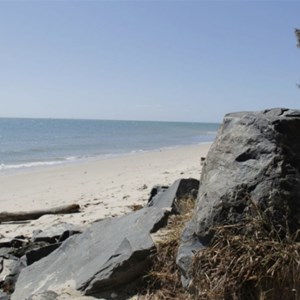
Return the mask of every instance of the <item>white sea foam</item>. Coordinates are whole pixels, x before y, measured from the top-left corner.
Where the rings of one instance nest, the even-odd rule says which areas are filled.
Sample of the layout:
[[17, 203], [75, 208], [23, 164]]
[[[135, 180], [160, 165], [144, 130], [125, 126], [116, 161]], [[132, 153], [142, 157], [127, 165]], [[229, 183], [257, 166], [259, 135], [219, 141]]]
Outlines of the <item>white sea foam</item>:
[[29, 168], [43, 166], [48, 166], [55, 165], [63, 163], [63, 161], [47, 161], [43, 162], [31, 162], [20, 164], [11, 164], [5, 165], [7, 164], [1, 164], [0, 167], [0, 171], [7, 170], [18, 169], [25, 168]]
[[69, 156], [71, 157], [67, 157], [66, 160], [69, 161], [73, 161], [79, 158], [75, 156]]

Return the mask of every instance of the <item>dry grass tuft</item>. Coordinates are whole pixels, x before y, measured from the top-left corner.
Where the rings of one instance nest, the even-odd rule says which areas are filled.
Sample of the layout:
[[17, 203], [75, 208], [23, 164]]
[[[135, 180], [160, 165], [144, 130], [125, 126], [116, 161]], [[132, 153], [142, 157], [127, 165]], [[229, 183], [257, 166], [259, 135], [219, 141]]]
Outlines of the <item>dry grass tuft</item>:
[[144, 291], [136, 299], [153, 300], [175, 299], [180, 300], [280, 300], [300, 300], [300, 242], [299, 244], [300, 231], [290, 234], [286, 226], [279, 227], [271, 222], [267, 215], [263, 213], [253, 204], [244, 220], [239, 224], [222, 226], [214, 228], [214, 237], [208, 247], [204, 248], [195, 254], [193, 268], [190, 275], [193, 279], [188, 292], [181, 287], [180, 275], [176, 265], [176, 257], [182, 230], [186, 221], [190, 219], [192, 207], [188, 201], [185, 214], [171, 217], [167, 235], [157, 245], [157, 251], [153, 258], [153, 266], [150, 272], [145, 278]]
[[186, 199], [181, 199], [179, 203], [181, 214], [171, 216], [169, 219], [168, 225], [165, 232], [160, 238], [156, 245], [157, 250], [153, 257], [153, 262], [151, 270], [144, 278], [144, 289], [143, 296], [139, 296], [138, 299], [157, 300], [170, 300], [172, 299], [177, 300], [181, 299], [192, 300], [192, 298], [188, 292], [181, 287], [180, 274], [176, 264], [176, 258], [181, 234], [186, 221], [190, 219], [192, 211], [194, 207], [194, 200], [189, 198]]
[[[245, 300], [293, 300], [300, 299], [300, 245], [296, 240], [298, 232], [292, 235], [284, 228], [275, 228], [269, 218], [255, 207], [256, 216], [247, 219], [242, 224], [222, 226], [215, 228], [215, 234], [210, 246], [198, 252], [194, 260], [193, 269], [191, 273], [193, 280], [191, 284], [191, 290], [195, 299], [234, 300], [238, 299]], [[286, 233], [282, 237], [282, 232]]]

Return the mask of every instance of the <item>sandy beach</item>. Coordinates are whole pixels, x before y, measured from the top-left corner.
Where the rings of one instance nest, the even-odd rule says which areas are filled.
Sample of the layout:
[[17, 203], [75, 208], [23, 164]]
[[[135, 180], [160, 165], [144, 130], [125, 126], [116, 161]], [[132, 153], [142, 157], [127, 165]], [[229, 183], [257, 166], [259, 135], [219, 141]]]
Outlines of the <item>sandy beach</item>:
[[45, 215], [37, 220], [18, 224], [8, 223], [0, 224], [0, 234], [5, 237], [13, 237], [19, 235], [26, 235], [31, 236], [33, 231], [64, 222], [71, 223], [84, 228], [94, 221], [108, 217], [112, 217], [132, 211], [131, 206], [137, 204], [146, 204], [153, 185], [169, 185], [179, 178], [194, 178], [199, 179], [201, 170], [200, 158], [205, 157], [211, 144], [200, 144], [202, 145], [180, 147], [173, 149], [167, 149], [140, 153], [114, 158], [102, 160], [102, 159], [32, 170], [9, 175], [0, 175], [0, 185], [1, 193], [0, 198], [1, 210], [10, 212], [23, 211], [29, 211], [50, 208], [75, 203], [81, 205], [81, 212], [69, 215]]

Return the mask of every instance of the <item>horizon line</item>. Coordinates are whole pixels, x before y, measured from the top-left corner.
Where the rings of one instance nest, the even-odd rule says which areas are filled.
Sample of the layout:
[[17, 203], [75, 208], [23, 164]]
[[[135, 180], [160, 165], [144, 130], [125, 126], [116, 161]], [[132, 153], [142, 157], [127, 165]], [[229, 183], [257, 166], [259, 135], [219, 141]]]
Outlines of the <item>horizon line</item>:
[[221, 124], [221, 122], [211, 121], [178, 121], [172, 120], [174, 121], [168, 120], [148, 120], [128, 119], [108, 119], [102, 118], [104, 119], [98, 118], [100, 119], [94, 118], [82, 118], [62, 117], [10, 117], [0, 116], [0, 119], [24, 119], [31, 120], [29, 119], [46, 120], [67, 120], [92, 121], [114, 121], [135, 122], [151, 122], [172, 123], [195, 123], [216, 124]]

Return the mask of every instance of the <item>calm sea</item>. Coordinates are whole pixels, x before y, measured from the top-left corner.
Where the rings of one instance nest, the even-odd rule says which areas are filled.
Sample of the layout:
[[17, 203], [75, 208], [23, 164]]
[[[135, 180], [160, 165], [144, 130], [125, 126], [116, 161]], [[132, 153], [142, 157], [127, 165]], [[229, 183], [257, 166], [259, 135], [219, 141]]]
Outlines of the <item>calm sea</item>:
[[93, 157], [100, 157], [105, 158], [127, 154], [142, 151], [147, 151], [157, 149], [210, 142], [215, 138], [219, 124], [209, 123], [190, 123], [134, 121], [78, 120], [48, 119], [24, 119], [0, 118], [0, 171], [11, 170], [47, 165], [52, 165], [75, 161]]

